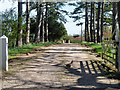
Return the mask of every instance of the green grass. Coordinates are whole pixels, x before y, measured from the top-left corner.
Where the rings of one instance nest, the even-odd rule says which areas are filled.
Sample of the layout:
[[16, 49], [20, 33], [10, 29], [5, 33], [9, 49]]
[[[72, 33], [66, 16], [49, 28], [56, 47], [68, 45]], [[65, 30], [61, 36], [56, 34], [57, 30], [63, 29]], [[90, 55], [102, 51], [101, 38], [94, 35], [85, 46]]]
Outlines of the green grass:
[[95, 49], [97, 53], [102, 53], [102, 48], [101, 43], [96, 43], [83, 41], [81, 43], [81, 40], [71, 40], [71, 43], [80, 43], [88, 45]]
[[83, 41], [82, 44], [85, 44], [90, 46], [96, 50], [96, 52], [101, 54], [102, 52], [102, 47], [101, 43], [99, 43], [87, 42]]
[[10, 71], [5, 71], [6, 74], [9, 74], [17, 71], [12, 70], [8, 70]]
[[69, 41], [72, 43], [81, 43], [81, 40], [80, 39], [76, 40], [72, 39]]
[[18, 47], [10, 48], [8, 50], [8, 56], [9, 58], [17, 54], [25, 53], [28, 52], [33, 49], [41, 46], [46, 46], [54, 44], [57, 44], [57, 42], [46, 42], [48, 43], [43, 43], [35, 44], [23, 45], [22, 47]]

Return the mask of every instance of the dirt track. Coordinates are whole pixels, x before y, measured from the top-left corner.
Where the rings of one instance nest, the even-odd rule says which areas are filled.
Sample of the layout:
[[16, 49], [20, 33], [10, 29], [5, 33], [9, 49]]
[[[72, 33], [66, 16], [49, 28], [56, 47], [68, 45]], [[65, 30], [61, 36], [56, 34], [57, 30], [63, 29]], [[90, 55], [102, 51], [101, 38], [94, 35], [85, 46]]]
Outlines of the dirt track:
[[[16, 63], [12, 62], [12, 59], [9, 65], [10, 68], [8, 69], [11, 71], [16, 71], [9, 74], [5, 77], [4, 76], [3, 84], [3, 88], [25, 88], [29, 90], [35, 90], [43, 88], [60, 89], [91, 89], [95, 88], [100, 89], [98, 88], [107, 89], [119, 89], [120, 87], [119, 82], [120, 84], [120, 81], [113, 79], [107, 79], [103, 74], [103, 73], [98, 65], [97, 67], [97, 61], [95, 64], [94, 60], [98, 60], [101, 58], [96, 58], [95, 55], [90, 52], [90, 49], [92, 48], [82, 47], [81, 45], [77, 44], [62, 44], [58, 45], [54, 45], [47, 47], [43, 47], [39, 50], [32, 53], [28, 56], [22, 55], [24, 56], [18, 57], [20, 58], [16, 60], [15, 58]], [[72, 67], [68, 68], [66, 66], [67, 63], [71, 62], [72, 59], [74, 61]]]

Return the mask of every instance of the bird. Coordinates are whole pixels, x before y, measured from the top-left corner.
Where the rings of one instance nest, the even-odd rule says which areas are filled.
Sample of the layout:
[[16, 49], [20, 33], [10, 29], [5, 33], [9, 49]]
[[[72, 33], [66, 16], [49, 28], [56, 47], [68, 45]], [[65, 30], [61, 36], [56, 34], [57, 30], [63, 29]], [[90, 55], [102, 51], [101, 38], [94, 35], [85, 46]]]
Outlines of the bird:
[[38, 49], [33, 49], [36, 51], [38, 51]]
[[81, 45], [85, 45], [83, 44], [81, 43]]
[[73, 60], [68, 64], [65, 65], [70, 68], [73, 62]]
[[107, 71], [110, 71], [112, 69], [110, 67], [106, 67]]
[[96, 49], [92, 49], [91, 52], [94, 52], [92, 53], [96, 52]]
[[96, 55], [96, 57], [100, 57], [101, 56], [100, 53]]
[[26, 55], [29, 55], [29, 53], [26, 53]]
[[101, 64], [104, 69], [106, 66], [105, 64]]
[[88, 46], [86, 43], [85, 46]]
[[86, 47], [89, 48], [89, 46]]

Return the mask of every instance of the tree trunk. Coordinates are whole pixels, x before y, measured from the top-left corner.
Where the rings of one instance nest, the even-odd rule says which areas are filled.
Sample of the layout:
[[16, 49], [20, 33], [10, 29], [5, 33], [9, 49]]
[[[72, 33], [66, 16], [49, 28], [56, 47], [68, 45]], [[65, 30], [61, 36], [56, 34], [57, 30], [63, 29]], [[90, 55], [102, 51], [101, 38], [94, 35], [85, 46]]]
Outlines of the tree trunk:
[[85, 12], [85, 41], [87, 41], [87, 35], [86, 35], [87, 33], [86, 30], [87, 32], [86, 28], [87, 30], [86, 26], [87, 28], [86, 17], [86, 10]]
[[[43, 14], [43, 10], [42, 9], [41, 42], [44, 42], [44, 14]], [[43, 9], [43, 8], [42, 8]]]
[[26, 26], [27, 24], [26, 29], [26, 34], [27, 32], [26, 39], [26, 44], [30, 43], [29, 42], [30, 30], [30, 19], [29, 15], [30, 11], [30, 2], [27, 0], [29, 2], [26, 2]]
[[48, 42], [48, 3], [46, 3], [46, 7], [45, 18], [45, 41]]
[[93, 1], [93, 25], [94, 37], [94, 43], [96, 43], [95, 33], [96, 35], [95, 30], [95, 25], [96, 27], [95, 23], [96, 21], [96, 17], [95, 14], [96, 16], [95, 7], [95, 3]]
[[101, 17], [101, 41], [102, 43], [103, 35], [103, 22], [104, 14], [103, 16], [104, 12], [104, 2], [102, 2], [102, 6]]
[[116, 28], [116, 18], [115, 20], [117, 10], [116, 9], [117, 7], [115, 6], [117, 6], [116, 2], [114, 2], [112, 3], [113, 7], [113, 11], [111, 12], [113, 12], [112, 21], [112, 33], [113, 35], [112, 40], [115, 40], [115, 33], [114, 32]]
[[120, 31], [120, 2], [117, 2], [117, 7], [118, 17], [119, 29]]
[[92, 33], [93, 35], [92, 28], [92, 20], [93, 8], [93, 2], [91, 2], [91, 10], [90, 23], [90, 32], [91, 42], [93, 42], [93, 36]]
[[86, 1], [86, 23], [85, 21], [86, 25], [85, 28], [86, 26], [86, 39], [89, 43], [89, 27], [88, 14], [88, 3]]
[[87, 41], [87, 34], [86, 36], [87, 32], [87, 27], [86, 29], [87, 26], [86, 19], [87, 21], [86, 16], [87, 12], [86, 14], [86, 7], [85, 9], [85, 41]]
[[33, 41], [38, 42], [40, 41], [40, 31], [41, 21], [42, 17], [41, 19], [42, 14], [41, 11], [42, 13], [41, 9], [42, 5], [39, 5], [37, 2], [37, 22], [35, 35], [35, 40]]
[[22, 28], [22, 2], [18, 2], [18, 26], [17, 39], [17, 46], [22, 47], [22, 31], [23, 33]]
[[82, 42], [82, 23], [81, 25], [81, 44]]
[[100, 17], [100, 8], [101, 2], [98, 2], [98, 8], [97, 21], [97, 43], [101, 42], [100, 41], [99, 31], [100, 27], [100, 21], [99, 23]]

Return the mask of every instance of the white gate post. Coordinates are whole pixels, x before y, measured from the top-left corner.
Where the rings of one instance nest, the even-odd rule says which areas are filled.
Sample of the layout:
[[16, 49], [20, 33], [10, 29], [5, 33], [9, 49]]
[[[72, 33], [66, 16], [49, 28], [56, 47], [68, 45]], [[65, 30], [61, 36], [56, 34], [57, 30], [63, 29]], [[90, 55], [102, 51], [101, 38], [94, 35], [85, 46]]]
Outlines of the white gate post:
[[0, 37], [0, 71], [2, 71], [2, 39]]
[[0, 49], [1, 47], [0, 52], [1, 57], [0, 60], [2, 61], [0, 61], [2, 64], [2, 68], [0, 69], [7, 71], [8, 71], [8, 39], [4, 34], [0, 39]]
[[64, 43], [65, 43], [64, 39], [63, 42]]
[[0, 90], [2, 89], [2, 39], [0, 37]]
[[68, 43], [70, 43], [70, 40], [68, 40]]

